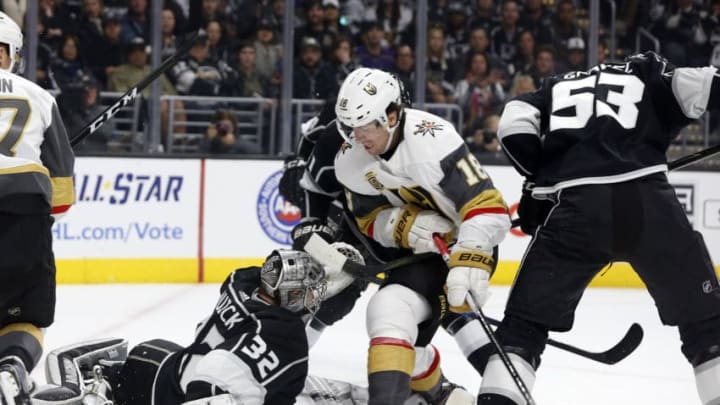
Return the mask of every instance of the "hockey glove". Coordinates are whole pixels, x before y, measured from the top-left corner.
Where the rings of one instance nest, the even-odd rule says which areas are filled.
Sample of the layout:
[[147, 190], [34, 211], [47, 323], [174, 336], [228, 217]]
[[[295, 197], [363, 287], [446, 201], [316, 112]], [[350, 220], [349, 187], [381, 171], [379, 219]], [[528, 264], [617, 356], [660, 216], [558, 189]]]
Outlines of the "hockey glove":
[[329, 243], [333, 243], [335, 234], [334, 230], [323, 221], [318, 218], [312, 217], [305, 217], [291, 230], [292, 246], [292, 250], [304, 250], [304, 247], [310, 237], [313, 233], [317, 234]]
[[553, 206], [552, 200], [541, 200], [537, 199], [532, 196], [532, 191], [534, 187], [534, 183], [526, 180], [523, 185], [522, 195], [519, 204], [517, 213], [519, 217], [521, 230], [528, 235], [533, 235], [539, 226], [543, 224]]
[[300, 181], [305, 173], [306, 163], [304, 160], [294, 156], [288, 156], [284, 163], [284, 171], [278, 186], [280, 193], [285, 200], [298, 207], [302, 207], [304, 203], [305, 192], [300, 185]]
[[[356, 280], [353, 276], [344, 271], [336, 269], [331, 269], [326, 267], [326, 282], [327, 280], [326, 291], [323, 300], [328, 299], [336, 295], [352, 284]], [[364, 265], [365, 265], [364, 259], [360, 252], [354, 247], [352, 245], [342, 242], [336, 242], [331, 244], [332, 247], [337, 250], [345, 256], [351, 261]]]
[[373, 237], [385, 246], [390, 246], [413, 249], [414, 253], [439, 252], [433, 241], [433, 233], [441, 234], [445, 238], [450, 238], [454, 228], [454, 224], [434, 211], [428, 210], [412, 205], [405, 205], [405, 207], [388, 209], [378, 214], [376, 221], [385, 224], [380, 230], [380, 234]]
[[491, 255], [479, 250], [453, 249], [450, 258], [449, 265], [450, 269], [446, 280], [447, 296], [451, 311], [461, 313], [470, 311], [470, 308], [465, 301], [469, 292], [479, 308], [484, 304], [489, 296], [489, 278], [495, 266], [494, 260]]

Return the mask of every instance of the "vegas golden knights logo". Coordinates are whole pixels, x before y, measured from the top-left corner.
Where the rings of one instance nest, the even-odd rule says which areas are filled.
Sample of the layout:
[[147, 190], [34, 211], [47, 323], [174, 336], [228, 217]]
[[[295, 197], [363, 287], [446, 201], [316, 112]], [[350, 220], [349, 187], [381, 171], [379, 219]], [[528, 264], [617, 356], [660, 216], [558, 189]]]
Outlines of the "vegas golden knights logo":
[[415, 135], [419, 135], [423, 136], [427, 134], [435, 138], [435, 131], [443, 130], [443, 125], [430, 121], [422, 120], [421, 124], [416, 124], [415, 129], [413, 133]]
[[364, 87], [363, 90], [368, 94], [372, 96], [377, 94], [377, 90], [376, 86], [371, 83], [367, 83]]
[[381, 191], [384, 189], [384, 185], [377, 180], [376, 174], [372, 171], [370, 171], [365, 174], [366, 181], [367, 180], [376, 190]]

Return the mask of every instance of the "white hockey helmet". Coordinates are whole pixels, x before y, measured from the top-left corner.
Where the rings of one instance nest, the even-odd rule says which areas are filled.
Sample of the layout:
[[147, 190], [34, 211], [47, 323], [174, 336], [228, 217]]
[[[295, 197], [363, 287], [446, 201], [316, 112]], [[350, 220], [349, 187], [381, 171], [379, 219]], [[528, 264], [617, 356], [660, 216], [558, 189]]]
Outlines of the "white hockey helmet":
[[7, 70], [12, 72], [19, 58], [19, 53], [23, 44], [23, 35], [21, 30], [17, 23], [10, 18], [7, 14], [0, 12], [0, 42], [8, 45], [8, 51], [10, 59], [10, 66]]
[[[335, 109], [339, 131], [349, 141], [353, 129], [376, 121], [380, 125], [390, 132], [391, 138], [400, 121], [402, 110], [402, 95], [401, 86], [397, 78], [390, 74], [381, 70], [366, 68], [358, 68], [349, 74], [344, 81], [339, 91]], [[393, 103], [400, 108], [397, 124], [393, 126], [389, 126], [387, 111]]]
[[300, 312], [306, 309], [313, 314], [318, 310], [325, 294], [326, 284], [324, 268], [305, 252], [290, 250], [275, 250], [267, 258], [261, 269], [261, 290], [276, 299], [281, 306], [293, 312]]

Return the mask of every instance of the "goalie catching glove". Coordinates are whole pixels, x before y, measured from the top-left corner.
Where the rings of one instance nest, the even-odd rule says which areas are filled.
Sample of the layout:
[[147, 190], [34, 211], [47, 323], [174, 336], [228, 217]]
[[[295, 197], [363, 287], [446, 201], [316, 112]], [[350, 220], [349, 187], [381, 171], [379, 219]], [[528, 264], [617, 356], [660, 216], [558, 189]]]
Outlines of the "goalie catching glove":
[[439, 234], [447, 241], [452, 238], [451, 234], [455, 227], [453, 223], [434, 211], [426, 210], [409, 204], [402, 207], [390, 208], [382, 211], [376, 216], [373, 238], [382, 245], [388, 247], [398, 247], [412, 249], [415, 254], [433, 252], [440, 253], [433, 240], [433, 234]]
[[465, 248], [461, 245], [455, 245], [451, 251], [449, 263], [450, 269], [446, 280], [447, 296], [451, 311], [460, 313], [472, 311], [465, 302], [469, 292], [477, 306], [482, 307], [489, 296], [489, 279], [495, 267], [495, 261], [492, 255], [481, 250]]

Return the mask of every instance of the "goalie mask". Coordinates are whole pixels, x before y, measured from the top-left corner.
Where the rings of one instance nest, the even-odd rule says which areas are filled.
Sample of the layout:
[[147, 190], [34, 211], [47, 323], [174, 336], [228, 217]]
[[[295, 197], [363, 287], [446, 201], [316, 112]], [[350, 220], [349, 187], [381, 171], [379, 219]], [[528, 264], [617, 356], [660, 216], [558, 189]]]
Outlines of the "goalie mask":
[[306, 309], [311, 313], [315, 313], [319, 308], [324, 296], [326, 287], [325, 272], [322, 266], [304, 252], [289, 250], [275, 250], [267, 258], [261, 269], [261, 290], [277, 300], [279, 305], [293, 312], [300, 312]]
[[19, 26], [6, 14], [0, 11], [0, 43], [8, 45], [8, 54], [10, 61], [9, 68], [5, 69], [11, 72], [15, 72], [14, 68], [19, 65], [19, 53], [23, 44], [23, 35]]

